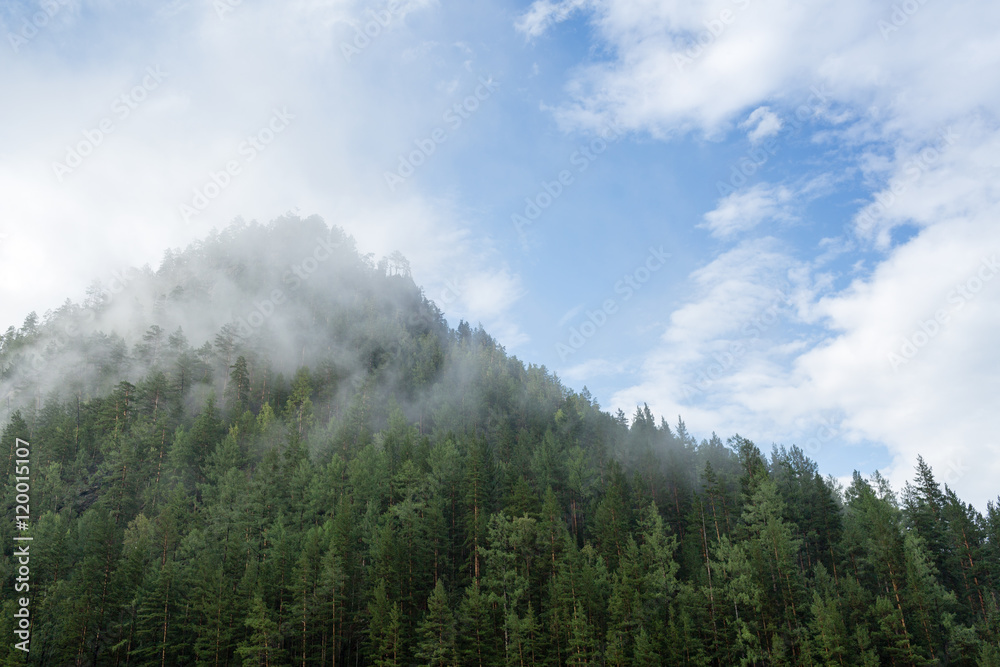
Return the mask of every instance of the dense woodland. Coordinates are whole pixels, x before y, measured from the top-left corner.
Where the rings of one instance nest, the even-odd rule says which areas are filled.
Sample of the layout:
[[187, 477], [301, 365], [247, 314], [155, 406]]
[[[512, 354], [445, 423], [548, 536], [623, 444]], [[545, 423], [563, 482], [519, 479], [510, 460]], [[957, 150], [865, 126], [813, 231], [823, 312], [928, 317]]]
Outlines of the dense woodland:
[[[135, 274], [118, 292], [94, 285], [86, 300], [28, 320], [0, 337], [0, 388], [4, 402], [0, 454], [8, 454], [0, 529], [1, 664], [78, 665], [471, 665], [475, 666], [648, 665], [1000, 665], [1000, 504], [989, 504], [985, 516], [935, 480], [932, 469], [919, 461], [912, 483], [896, 493], [878, 473], [840, 488], [795, 446], [762, 450], [742, 436], [696, 440], [679, 418], [672, 426], [642, 405], [632, 416], [603, 412], [586, 390], [575, 393], [548, 371], [511, 356], [480, 327], [450, 327], [412, 280], [401, 255], [380, 261], [356, 253], [352, 240], [316, 219], [286, 218], [267, 225], [238, 224]], [[14, 650], [14, 437], [31, 442], [31, 654]]]

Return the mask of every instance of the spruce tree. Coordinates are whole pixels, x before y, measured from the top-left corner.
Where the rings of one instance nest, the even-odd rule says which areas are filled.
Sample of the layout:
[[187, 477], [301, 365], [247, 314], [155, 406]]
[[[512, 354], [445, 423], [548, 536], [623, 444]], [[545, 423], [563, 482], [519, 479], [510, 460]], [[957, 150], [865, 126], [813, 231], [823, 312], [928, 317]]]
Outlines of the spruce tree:
[[415, 654], [426, 667], [451, 667], [457, 664], [456, 658], [455, 621], [449, 606], [446, 592], [441, 579], [439, 579], [427, 601], [427, 611], [417, 630], [418, 642]]

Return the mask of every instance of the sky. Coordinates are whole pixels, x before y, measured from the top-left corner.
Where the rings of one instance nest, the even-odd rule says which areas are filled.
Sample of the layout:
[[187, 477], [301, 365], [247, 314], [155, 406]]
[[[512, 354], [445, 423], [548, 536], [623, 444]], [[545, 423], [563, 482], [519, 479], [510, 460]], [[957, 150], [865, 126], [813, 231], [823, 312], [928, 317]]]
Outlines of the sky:
[[289, 212], [339, 225], [378, 258], [399, 249], [410, 261], [415, 279], [455, 326], [461, 318], [483, 326], [517, 358], [546, 367], [577, 391], [586, 386], [603, 408], [632, 415], [643, 402], [673, 425], [680, 415], [696, 438], [738, 433], [762, 447], [798, 445], [828, 473], [842, 479], [879, 470], [900, 490], [921, 454], [943, 482], [981, 509], [998, 497], [1000, 473], [1000, 262], [1000, 3], [957, 0], [686, 0], [440, 1], [260, 0], [46, 0], [0, 4], [0, 254], [0, 326], [83, 297], [95, 279], [107, 290], [126, 278], [128, 266], [158, 265], [166, 249], [183, 247], [238, 218], [266, 222]]

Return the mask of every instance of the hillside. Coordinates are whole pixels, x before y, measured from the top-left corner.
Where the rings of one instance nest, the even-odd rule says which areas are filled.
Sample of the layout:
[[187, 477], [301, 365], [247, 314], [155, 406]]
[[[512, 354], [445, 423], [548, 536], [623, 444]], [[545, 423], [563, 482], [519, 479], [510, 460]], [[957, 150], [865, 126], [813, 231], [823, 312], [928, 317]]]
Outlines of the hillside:
[[[2, 664], [89, 665], [1000, 665], [1000, 503], [989, 505], [985, 517], [939, 484], [922, 460], [911, 485], [895, 493], [878, 474], [841, 488], [790, 442], [767, 453], [741, 435], [700, 439], [639, 405], [633, 415], [605, 413], [587, 391], [567, 388], [549, 371], [511, 356], [484, 329], [462, 322], [454, 330], [413, 281], [403, 255], [380, 259], [359, 254], [352, 239], [318, 219], [285, 218], [266, 225], [238, 223], [182, 251], [168, 252], [159, 268], [134, 270], [92, 287], [85, 302], [29, 318], [0, 337], [1, 452], [9, 454], [3, 492], [7, 519], [0, 524], [0, 631]], [[17, 529], [19, 446], [30, 442], [30, 521], [26, 532]], [[30, 589], [19, 590], [16, 535], [30, 535]], [[17, 649], [18, 609], [30, 609], [30, 653]]]

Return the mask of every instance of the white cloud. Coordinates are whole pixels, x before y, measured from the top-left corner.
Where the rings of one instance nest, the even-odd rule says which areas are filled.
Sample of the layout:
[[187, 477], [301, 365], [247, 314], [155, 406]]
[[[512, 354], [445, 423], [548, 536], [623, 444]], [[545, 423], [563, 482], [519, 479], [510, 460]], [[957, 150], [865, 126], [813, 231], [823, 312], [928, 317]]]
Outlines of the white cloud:
[[[451, 318], [466, 317], [495, 326], [502, 343], [515, 346], [526, 337], [513, 323], [511, 309], [522, 293], [519, 276], [504, 264], [489, 238], [478, 236], [464, 212], [450, 200], [423, 196], [415, 187], [389, 194], [381, 175], [396, 166], [397, 155], [441, 121], [441, 112], [476, 85], [476, 75], [456, 65], [444, 78], [418, 61], [399, 63], [400, 53], [419, 51], [428, 40], [409, 29], [417, 12], [428, 12], [436, 3], [424, 0], [407, 1], [359, 52], [344, 56], [343, 45], [357, 46], [355, 27], [364, 28], [374, 15], [360, 2], [302, 0], [281, 5], [242, 2], [220, 19], [211, 3], [176, 4], [153, 21], [106, 6], [92, 8], [91, 25], [49, 26], [16, 54], [7, 48], [0, 50], [0, 82], [9, 111], [0, 129], [0, 195], [5, 211], [0, 258], [19, 281], [4, 281], [0, 287], [0, 315], [6, 323], [19, 323], [28, 311], [57, 307], [67, 296], [80, 300], [92, 279], [109, 280], [112, 272], [134, 264], [158, 265], [165, 248], [183, 246], [239, 216], [266, 221], [294, 209], [304, 216], [316, 213], [356, 237], [361, 251], [383, 255], [398, 249], [410, 259], [415, 279]], [[115, 125], [75, 170], [59, 181], [51, 167], [107, 118]], [[228, 161], [237, 161], [240, 171], [187, 225], [178, 210], [223, 172]], [[63, 43], [64, 28], [90, 32], [114, 30], [117, 37], [92, 57], [82, 57]], [[142, 82], [147, 66], [161, 67], [167, 77], [122, 119], [114, 111], [115, 100]], [[251, 161], [240, 149], [247, 137], [266, 129], [276, 107], [295, 116]], [[456, 275], [469, 285], [461, 297], [446, 304], [438, 297]], [[407, 71], [396, 85], [384, 86], [388, 72]], [[464, 46], [457, 62], [476, 57]]]
[[[600, 125], [612, 117], [624, 126], [665, 138], [690, 129], [711, 133], [725, 129], [735, 116], [766, 101], [793, 109], [805, 102], [820, 110], [833, 103], [848, 103], [864, 109], [875, 106], [881, 110], [886, 132], [908, 134], [926, 132], [955, 115], [980, 107], [995, 108], [1000, 94], [996, 86], [981, 85], [996, 77], [1000, 46], [993, 37], [1000, 20], [1000, 7], [970, 1], [945, 4], [927, 3], [898, 30], [884, 38], [878, 22], [891, 19], [892, 8], [871, 3], [824, 1], [792, 6], [782, 0], [702, 0], [694, 3], [680, 0], [594, 0], [586, 4], [594, 27], [613, 58], [576, 71], [567, 87], [571, 100], [561, 107], [558, 115], [567, 123]], [[521, 25], [531, 17], [551, 17], [577, 3], [554, 6], [545, 0], [533, 4], [521, 19]], [[530, 23], [538, 35], [555, 22], [537, 18]], [[811, 96], [811, 86], [822, 92], [827, 101]]]
[[[991, 400], [1000, 386], [996, 373], [1000, 358], [992, 341], [1000, 321], [1000, 275], [980, 283], [979, 273], [1000, 252], [1000, 231], [989, 232], [972, 219], [930, 227], [898, 250], [878, 268], [872, 278], [819, 301], [817, 308], [829, 318], [829, 331], [841, 332], [797, 358], [785, 385], [764, 391], [772, 401], [801, 413], [820, 407], [844, 411], [846, 427], [869, 439], [887, 444], [894, 458], [890, 474], [897, 485], [910, 476], [916, 455], [921, 453], [941, 476], [951, 471], [954, 486], [980, 506], [996, 495], [995, 478], [1000, 469], [993, 453], [997, 445]], [[967, 286], [968, 299], [957, 286]], [[944, 323], [935, 322], [935, 316], [943, 316]]]
[[743, 242], [692, 274], [689, 280], [692, 297], [673, 312], [658, 347], [648, 354], [642, 364], [642, 382], [617, 393], [612, 399], [612, 405], [628, 411], [645, 401], [662, 413], [692, 415], [693, 423], [716, 430], [739, 421], [734, 417], [707, 410], [704, 399], [723, 396], [727, 401], [747, 380], [745, 373], [756, 374], [773, 363], [769, 356], [775, 351], [763, 342], [773, 338], [781, 322], [795, 317], [794, 298], [796, 291], [806, 288], [790, 281], [797, 264], [776, 239], [766, 238]]
[[577, 316], [584, 309], [585, 305], [581, 303], [567, 311], [559, 320], [556, 327], [563, 327]]
[[994, 209], [1000, 199], [1000, 189], [996, 185], [1000, 170], [995, 159], [996, 151], [1000, 145], [1000, 135], [992, 126], [977, 117], [943, 127], [919, 140], [898, 145], [893, 159], [870, 169], [884, 184], [858, 212], [854, 219], [855, 231], [861, 238], [874, 240], [878, 248], [885, 249], [891, 246], [891, 232], [905, 223], [922, 227], [947, 223], [961, 217], [971, 216], [980, 217]]
[[629, 366], [622, 362], [616, 362], [606, 359], [595, 358], [568, 368], [562, 372], [562, 379], [577, 383], [594, 382], [596, 378], [604, 376], [621, 374], [630, 370]]
[[720, 201], [715, 209], [705, 214], [704, 221], [697, 226], [709, 229], [713, 236], [724, 239], [729, 239], [739, 233], [753, 229], [762, 222], [769, 219], [787, 220], [791, 218], [789, 206], [793, 197], [793, 191], [783, 185], [772, 185], [765, 183], [759, 183], [749, 188], [731, 193]]
[[[883, 444], [892, 455], [891, 478], [899, 488], [920, 452], [964, 496], [981, 506], [996, 493], [995, 481], [1000, 473], [994, 415], [1000, 357], [992, 340], [1000, 320], [1000, 282], [992, 282], [962, 308], [908, 364], [894, 370], [886, 358], [938, 310], [956, 307], [947, 298], [957, 282], [970, 280], [985, 255], [1000, 249], [1000, 189], [995, 156], [1000, 148], [1000, 44], [994, 37], [1000, 24], [1000, 6], [973, 2], [920, 4], [916, 14], [900, 18], [885, 4], [827, 0], [796, 6], [777, 0], [691, 2], [595, 0], [587, 8], [608, 59], [574, 71], [556, 115], [565, 126], [594, 126], [613, 118], [623, 127], [667, 139], [692, 131], [714, 138], [727, 133], [742, 115], [754, 110], [742, 124], [752, 142], [775, 133], [778, 112], [820, 119], [805, 129], [842, 159], [854, 159], [882, 208], [859, 205], [852, 232], [882, 252], [872, 271], [845, 289], [834, 289], [834, 276], [818, 272], [829, 256], [806, 265], [772, 256], [775, 266], [789, 270], [798, 288], [794, 316], [768, 333], [778, 337], [705, 385], [703, 393], [684, 396], [683, 383], [691, 369], [718, 362], [733, 339], [732, 324], [761, 303], [760, 289], [775, 268], [748, 257], [745, 277], [733, 279], [720, 272], [735, 256], [731, 250], [692, 276], [692, 283], [706, 287], [673, 314], [661, 345], [647, 354], [644, 380], [614, 396], [615, 408], [646, 400], [668, 415], [682, 410], [689, 425], [747, 431], [749, 425], [766, 438], [810, 437], [817, 414], [836, 415], [834, 442]], [[792, 196], [765, 184], [726, 196], [702, 223], [716, 235], [728, 239], [810, 198], [808, 190], [787, 186]], [[960, 138], [943, 147], [936, 138], [951, 126]], [[893, 235], [904, 224], [916, 231], [908, 238]]]
[[550, 26], [561, 22], [567, 19], [575, 12], [588, 4], [590, 0], [564, 0], [556, 2], [549, 0], [537, 0], [515, 24], [516, 29], [530, 38], [538, 37], [544, 33]]
[[[745, 241], [691, 275], [692, 299], [674, 312], [660, 346], [645, 357], [643, 380], [615, 395], [612, 406], [626, 408], [643, 399], [664, 414], [682, 413], [691, 428], [739, 431], [763, 441], [814, 443], [816, 456], [837, 457], [828, 448], [866, 442], [886, 446], [892, 462], [885, 472], [898, 490], [912, 475], [916, 455], [922, 455], [960, 495], [981, 507], [996, 496], [995, 480], [1000, 473], [993, 401], [999, 389], [1000, 354], [993, 343], [1000, 321], [1000, 200], [995, 195], [996, 176], [987, 156], [1000, 150], [1000, 139], [974, 124], [956, 127], [957, 139], [942, 162], [896, 198], [890, 214], [919, 226], [915, 237], [894, 247], [871, 274], [838, 291], [813, 267], [794, 260], [771, 241]], [[790, 305], [769, 296], [786, 279]], [[835, 415], [832, 429], [824, 427], [819, 415]], [[816, 438], [820, 429], [833, 430], [832, 438]], [[890, 176], [906, 176], [905, 161]], [[773, 306], [779, 317], [775, 318], [763, 316]], [[746, 346], [734, 355], [733, 343]]]
[[779, 132], [783, 125], [782, 120], [772, 111], [765, 105], [754, 110], [744, 121], [739, 124], [740, 127], [747, 130], [747, 135], [752, 144], [757, 144], [763, 139], [773, 136]]

